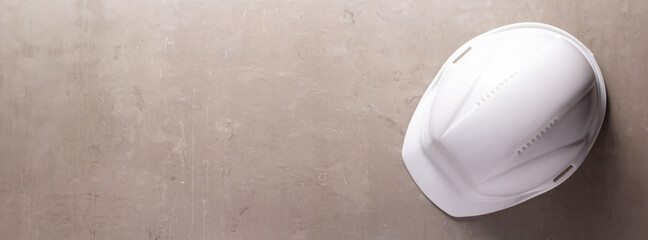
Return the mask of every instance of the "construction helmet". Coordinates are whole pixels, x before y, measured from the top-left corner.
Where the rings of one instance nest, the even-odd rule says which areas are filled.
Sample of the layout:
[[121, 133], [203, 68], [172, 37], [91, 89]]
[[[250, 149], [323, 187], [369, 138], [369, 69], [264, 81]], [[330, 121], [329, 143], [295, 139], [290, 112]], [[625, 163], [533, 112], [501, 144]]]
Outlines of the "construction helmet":
[[441, 209], [450, 215], [457, 217], [481, 215], [511, 207], [552, 189], [567, 179], [582, 163], [597, 137], [603, 121], [606, 103], [606, 93], [602, 75], [592, 53], [577, 39], [563, 30], [542, 23], [517, 23], [489, 31], [467, 42], [451, 55], [441, 68], [421, 99], [408, 127], [402, 151], [403, 160], [413, 179], [425, 195]]

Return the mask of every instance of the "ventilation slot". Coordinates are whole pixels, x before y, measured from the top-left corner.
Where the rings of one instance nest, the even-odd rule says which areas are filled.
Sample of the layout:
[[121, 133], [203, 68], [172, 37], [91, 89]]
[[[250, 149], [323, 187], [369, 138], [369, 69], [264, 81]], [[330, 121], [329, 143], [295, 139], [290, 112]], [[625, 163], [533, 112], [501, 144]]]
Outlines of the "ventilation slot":
[[509, 83], [517, 74], [517, 71], [515, 71], [508, 76], [502, 80], [493, 88], [483, 97], [477, 102], [477, 104], [478, 106], [483, 104], [484, 103], [491, 97], [498, 92], [503, 88], [505, 84]]
[[556, 124], [559, 119], [558, 118], [554, 118], [551, 122], [546, 125], [545, 126], [544, 128], [531, 139], [524, 144], [526, 145], [524, 145], [517, 150], [516, 153], [519, 155], [532, 145], [534, 143], [552, 127]]
[[473, 48], [469, 47], [466, 50], [458, 56], [452, 63], [454, 64], [456, 63], [464, 56]]
[[556, 177], [553, 180], [553, 182], [557, 182], [573, 168], [573, 165], [569, 165], [567, 168]]

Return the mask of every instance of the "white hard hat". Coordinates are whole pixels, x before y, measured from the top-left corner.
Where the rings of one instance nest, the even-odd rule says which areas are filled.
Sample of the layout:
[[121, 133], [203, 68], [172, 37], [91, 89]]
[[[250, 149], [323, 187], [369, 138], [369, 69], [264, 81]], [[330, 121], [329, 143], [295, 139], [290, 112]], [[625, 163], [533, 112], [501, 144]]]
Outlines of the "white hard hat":
[[408, 128], [403, 146], [402, 157], [413, 179], [425, 195], [441, 209], [450, 215], [457, 217], [481, 215], [511, 207], [552, 189], [567, 179], [581, 164], [594, 143], [603, 122], [606, 103], [606, 95], [603, 77], [592, 53], [578, 40], [563, 30], [542, 23], [518, 23], [491, 30], [469, 41], [452, 54], [429, 86], [417, 107]]

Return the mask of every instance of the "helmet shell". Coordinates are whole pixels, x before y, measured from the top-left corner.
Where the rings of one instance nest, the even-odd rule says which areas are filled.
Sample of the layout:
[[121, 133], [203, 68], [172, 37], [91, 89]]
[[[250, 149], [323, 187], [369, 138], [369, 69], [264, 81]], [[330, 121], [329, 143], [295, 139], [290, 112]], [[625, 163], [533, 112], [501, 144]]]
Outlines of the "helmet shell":
[[556, 187], [571, 175], [581, 164], [594, 143], [603, 122], [606, 98], [603, 77], [592, 53], [577, 39], [556, 27], [539, 23], [517, 23], [492, 30], [469, 41], [452, 54], [443, 66], [425, 93], [415, 111], [406, 133], [402, 154], [408, 170], [417, 184], [427, 197], [448, 214], [459, 217], [485, 214], [513, 206]]

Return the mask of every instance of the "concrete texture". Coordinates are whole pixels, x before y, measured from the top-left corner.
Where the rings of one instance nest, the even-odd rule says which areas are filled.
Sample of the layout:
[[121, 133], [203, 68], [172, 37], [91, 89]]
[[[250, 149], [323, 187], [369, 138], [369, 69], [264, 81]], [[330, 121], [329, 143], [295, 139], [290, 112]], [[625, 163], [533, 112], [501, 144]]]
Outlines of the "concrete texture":
[[[646, 99], [648, 67], [648, 2], [644, 1], [484, 1], [316, 1], [0, 1], [0, 234], [2, 239], [547, 239], [647, 239], [648, 214], [648, 103]], [[447, 57], [465, 41], [494, 27], [521, 21], [538, 21], [558, 26], [578, 37], [595, 53], [608, 85], [608, 114], [599, 139], [583, 165], [567, 182], [552, 191], [513, 208], [480, 217], [455, 219], [444, 214], [425, 198], [408, 175], [400, 156], [403, 134], [422, 93]]]

